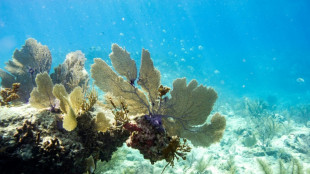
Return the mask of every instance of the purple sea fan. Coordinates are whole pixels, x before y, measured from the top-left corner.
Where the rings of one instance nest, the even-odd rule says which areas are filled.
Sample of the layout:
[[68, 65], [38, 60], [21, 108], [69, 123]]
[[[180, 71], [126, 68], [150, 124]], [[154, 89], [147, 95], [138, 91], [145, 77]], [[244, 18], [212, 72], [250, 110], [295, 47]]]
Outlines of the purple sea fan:
[[157, 131], [161, 132], [165, 132], [165, 130], [162, 124], [162, 116], [160, 115], [144, 115], [145, 118]]

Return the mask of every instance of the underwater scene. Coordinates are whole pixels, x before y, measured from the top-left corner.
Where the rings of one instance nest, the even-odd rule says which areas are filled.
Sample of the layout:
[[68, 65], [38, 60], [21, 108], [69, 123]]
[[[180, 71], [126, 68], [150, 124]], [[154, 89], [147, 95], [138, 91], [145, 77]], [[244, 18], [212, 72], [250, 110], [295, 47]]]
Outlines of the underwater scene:
[[273, 1], [261, 0], [162, 0], [18, 0], [0, 0], [0, 173], [9, 174], [63, 173], [68, 174], [310, 174], [310, 0], [277, 0]]

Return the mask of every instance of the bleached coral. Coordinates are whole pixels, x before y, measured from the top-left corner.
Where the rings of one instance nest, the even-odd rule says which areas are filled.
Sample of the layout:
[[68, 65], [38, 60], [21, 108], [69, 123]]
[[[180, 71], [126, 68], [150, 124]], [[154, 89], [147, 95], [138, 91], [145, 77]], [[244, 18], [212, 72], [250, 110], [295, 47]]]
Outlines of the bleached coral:
[[27, 101], [29, 98], [32, 90], [35, 85], [35, 78], [37, 74], [45, 72], [49, 73], [51, 67], [52, 59], [51, 54], [47, 46], [42, 45], [35, 40], [36, 39], [28, 38], [25, 43], [21, 50], [16, 49], [13, 54], [12, 58], [13, 59], [6, 63], [5, 69], [9, 72], [3, 71], [5, 70], [0, 69], [0, 76], [2, 80], [1, 84], [2, 87], [9, 88], [14, 83], [20, 83], [21, 85], [18, 95], [20, 96], [21, 101]]
[[88, 74], [85, 68], [84, 67], [86, 59], [84, 54], [81, 51], [77, 50], [79, 51], [72, 52], [66, 55], [66, 58], [64, 62], [55, 68], [54, 69], [55, 72], [51, 74], [51, 78], [52, 78], [54, 84], [63, 84], [66, 89], [66, 91], [71, 92], [74, 88], [78, 86], [82, 87], [87, 86], [88, 81], [89, 79]]
[[[119, 62], [125, 59], [125, 62], [131, 62], [128, 68], [124, 69], [124, 65], [120, 63], [112, 63], [113, 66], [118, 73], [126, 77], [128, 81], [124, 81], [123, 77], [117, 75], [107, 63], [101, 59], [97, 58], [95, 59], [91, 69], [92, 76], [96, 85], [103, 91], [111, 94], [117, 97], [123, 97], [127, 104], [130, 114], [146, 114], [155, 117], [161, 117], [164, 123], [164, 127], [170, 136], [177, 135], [183, 138], [188, 138], [195, 145], [209, 146], [211, 144], [219, 141], [223, 134], [226, 124], [225, 118], [217, 113], [211, 120], [211, 124], [207, 124], [206, 121], [212, 110], [214, 104], [217, 98], [216, 92], [212, 89], [198, 84], [196, 80], [191, 81], [188, 86], [185, 79], [176, 79], [173, 84], [173, 89], [171, 92], [171, 98], [163, 97], [170, 89], [166, 87], [160, 86], [160, 72], [154, 66], [148, 51], [143, 49], [142, 52], [142, 62], [141, 64], [138, 83], [144, 92], [135, 86], [135, 81], [134, 76], [128, 76], [128, 74], [135, 74], [134, 64], [128, 53], [113, 43], [110, 58], [115, 62]], [[118, 70], [123, 68], [122, 73]], [[113, 53], [116, 51], [123, 53]]]

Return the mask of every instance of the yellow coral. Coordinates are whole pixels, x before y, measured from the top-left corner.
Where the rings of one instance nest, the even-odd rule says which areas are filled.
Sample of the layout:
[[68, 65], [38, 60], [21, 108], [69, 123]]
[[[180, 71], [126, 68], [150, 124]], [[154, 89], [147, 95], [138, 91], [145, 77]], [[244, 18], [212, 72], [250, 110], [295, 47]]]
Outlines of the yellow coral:
[[35, 80], [37, 85], [38, 86], [34, 88], [30, 94], [30, 98], [29, 101], [31, 105], [32, 106], [36, 108], [41, 108], [54, 107], [54, 102], [55, 98], [52, 92], [53, 88], [53, 84], [52, 81], [47, 72], [45, 72], [37, 75]]
[[53, 93], [60, 101], [60, 107], [61, 111], [65, 114], [63, 121], [63, 126], [67, 131], [71, 131], [75, 129], [77, 125], [77, 121], [76, 118], [80, 111], [82, 103], [83, 96], [82, 89], [81, 87], [77, 87], [68, 95], [66, 91], [64, 86], [61, 84], [59, 84], [54, 86]]
[[54, 96], [60, 101], [60, 108], [63, 113], [67, 113], [69, 111], [66, 107], [66, 103], [63, 98], [67, 98], [68, 97], [68, 93], [66, 91], [65, 87], [61, 84], [56, 84], [53, 89], [53, 91], [52, 91]]
[[12, 86], [12, 88], [7, 88], [1, 89], [0, 94], [1, 97], [0, 102], [0, 106], [9, 105], [9, 103], [13, 101], [14, 100], [19, 98], [19, 95], [17, 93], [20, 86], [20, 83], [13, 83]]
[[94, 88], [91, 89], [93, 90], [87, 91], [84, 92], [84, 97], [82, 103], [81, 108], [83, 112], [87, 112], [94, 106], [98, 99], [98, 94]]
[[96, 115], [95, 123], [96, 127], [96, 128], [98, 131], [105, 132], [111, 127], [110, 120], [106, 117], [104, 113], [100, 112]]
[[67, 131], [71, 131], [75, 129], [77, 125], [76, 114], [75, 115], [74, 111], [70, 105], [68, 103], [68, 113], [64, 116], [63, 123], [63, 128], [67, 130]]

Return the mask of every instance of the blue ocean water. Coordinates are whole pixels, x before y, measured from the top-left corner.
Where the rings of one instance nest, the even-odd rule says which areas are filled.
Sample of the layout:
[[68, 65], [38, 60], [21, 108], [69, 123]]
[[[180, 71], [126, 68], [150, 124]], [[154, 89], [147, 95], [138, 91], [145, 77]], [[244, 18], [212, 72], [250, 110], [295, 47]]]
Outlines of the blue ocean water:
[[[27, 38], [33, 38], [50, 48], [53, 59], [51, 73], [56, 66], [64, 61], [67, 54], [72, 51], [81, 50], [87, 58], [86, 67], [89, 73], [94, 58], [100, 57], [111, 64], [108, 56], [111, 52], [111, 44], [116, 43], [127, 50], [140, 67], [141, 52], [142, 48], [148, 49], [154, 62], [155, 67], [160, 70], [162, 84], [172, 87], [173, 80], [185, 76], [188, 80], [197, 79], [199, 83], [215, 88], [219, 96], [214, 110], [224, 115], [227, 120], [226, 133], [219, 144], [209, 147], [217, 149], [212, 154], [201, 148], [193, 147], [191, 154], [187, 160], [176, 162], [176, 168], [170, 169], [170, 173], [180, 173], [188, 163], [193, 166], [186, 168], [196, 168], [198, 161], [204, 161], [207, 155], [214, 156], [216, 167], [224, 171], [224, 160], [228, 161], [229, 155], [236, 156], [240, 173], [244, 171], [255, 171], [258, 167], [250, 170], [256, 162], [255, 158], [264, 158], [275, 168], [275, 161], [284, 160], [287, 167], [295, 157], [309, 169], [310, 125], [309, 117], [310, 109], [310, 0], [304, 0], [220, 0], [107, 0], [0, 0], [0, 69], [4, 68], [6, 63], [10, 60], [15, 49], [20, 49]], [[154, 165], [144, 159], [140, 151], [124, 146], [116, 151], [110, 162], [97, 167], [104, 171], [117, 172], [149, 166], [155, 166], [160, 173], [166, 164], [163, 160]], [[269, 137], [270, 142], [265, 142], [264, 131], [268, 133], [268, 128], [272, 129], [273, 135]], [[246, 145], [245, 140], [254, 139], [254, 145]], [[266, 155], [269, 147], [275, 148], [268, 152], [277, 154]], [[267, 107], [259, 99], [266, 101], [271, 105]], [[258, 108], [259, 112], [251, 111], [251, 107]], [[126, 160], [133, 162], [124, 165]], [[273, 104], [279, 106], [273, 108]]]
[[149, 50], [156, 66], [162, 73], [162, 82], [170, 86], [173, 79], [180, 77], [195, 78], [202, 84], [214, 87], [222, 99], [228, 96], [242, 97], [246, 96], [261, 97], [274, 96], [285, 102], [309, 102], [310, 97], [310, 68], [310, 2], [306, 0], [293, 1], [291, 0], [271, 1], [264, 0], [256, 1], [230, 0], [219, 1], [215, 0], [168, 0], [163, 1], [147, 0], [89, 0], [85, 1], [71, 0], [66, 1], [58, 0], [28, 0], [0, 0], [0, 67], [3, 68], [12, 55], [16, 48], [20, 49], [26, 39], [32, 37], [50, 48], [53, 58], [53, 67], [64, 61], [66, 53], [81, 49], [88, 59], [86, 67], [89, 70], [93, 57], [100, 57], [107, 60], [113, 42], [127, 49], [135, 60], [140, 60], [141, 49], [144, 48]]

